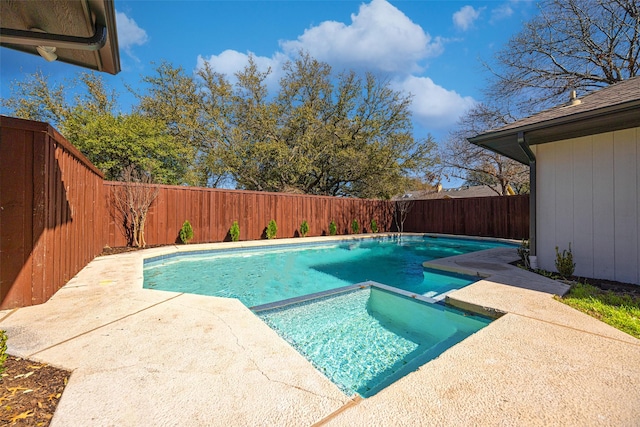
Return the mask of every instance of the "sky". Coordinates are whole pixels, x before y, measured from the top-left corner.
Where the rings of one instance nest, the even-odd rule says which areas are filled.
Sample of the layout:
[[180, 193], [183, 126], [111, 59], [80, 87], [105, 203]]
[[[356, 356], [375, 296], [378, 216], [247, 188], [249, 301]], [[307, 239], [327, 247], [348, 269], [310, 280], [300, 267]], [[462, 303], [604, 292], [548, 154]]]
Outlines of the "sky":
[[[269, 87], [276, 88], [283, 63], [302, 49], [318, 59], [329, 63], [336, 72], [347, 69], [371, 72], [389, 81], [393, 88], [411, 95], [415, 138], [423, 138], [430, 134], [441, 144], [465, 110], [482, 101], [488, 75], [480, 60], [489, 60], [537, 11], [535, 2], [522, 0], [486, 1], [381, 0], [353, 1], [290, 0], [286, 1], [140, 1], [115, 0], [119, 46], [122, 71], [116, 76], [102, 74], [106, 84], [117, 91], [120, 110], [128, 113], [136, 100], [125, 87], [140, 88], [141, 76], [153, 74], [155, 64], [165, 60], [192, 73], [208, 61], [216, 71], [226, 73], [233, 82], [233, 74], [246, 66], [248, 55], [253, 54], [262, 69], [272, 68]], [[70, 82], [80, 69], [60, 62], [49, 63], [37, 56], [0, 48], [1, 95], [8, 98], [12, 81], [23, 80], [25, 75], [40, 70], [49, 76], [51, 82]]]

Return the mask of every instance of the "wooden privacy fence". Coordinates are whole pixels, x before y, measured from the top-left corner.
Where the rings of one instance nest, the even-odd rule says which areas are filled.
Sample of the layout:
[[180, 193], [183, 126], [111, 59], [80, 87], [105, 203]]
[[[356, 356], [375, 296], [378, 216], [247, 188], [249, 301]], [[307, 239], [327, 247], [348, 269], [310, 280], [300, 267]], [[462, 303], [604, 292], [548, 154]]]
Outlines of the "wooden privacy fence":
[[[308, 236], [329, 235], [329, 224], [332, 220], [336, 222], [338, 234], [351, 234], [351, 224], [354, 219], [358, 221], [361, 232], [369, 232], [371, 220], [376, 219], [380, 231], [390, 231], [393, 223], [391, 205], [389, 201], [276, 193], [173, 186], [159, 186], [159, 193], [149, 212], [145, 227], [145, 238], [148, 245], [173, 244], [177, 242], [180, 228], [186, 219], [190, 222], [194, 231], [193, 243], [226, 241], [230, 239], [228, 232], [233, 222], [237, 220], [240, 230], [240, 240], [255, 240], [264, 238], [264, 231], [271, 219], [275, 220], [278, 227], [277, 238], [297, 237], [302, 220], [307, 220], [309, 227]], [[118, 188], [127, 184], [105, 181], [105, 201], [108, 213], [106, 243], [112, 247], [125, 246], [127, 242], [121, 229], [122, 218], [114, 207], [113, 198]]]
[[517, 196], [503, 196], [451, 199], [423, 200], [414, 201], [404, 226], [404, 232], [423, 232], [516, 239], [529, 239], [529, 195], [519, 195]]
[[[112, 200], [113, 194], [123, 183], [105, 182], [100, 171], [48, 124], [0, 116], [0, 310], [45, 302], [62, 286], [103, 250], [104, 245], [115, 247], [127, 244], [121, 228], [122, 220], [116, 212]], [[234, 220], [239, 222], [241, 240], [261, 239], [269, 220], [276, 220], [278, 227], [277, 237], [296, 237], [303, 219], [309, 223], [309, 236], [329, 235], [329, 222], [335, 220], [339, 235], [351, 234], [351, 222], [355, 219], [360, 223], [360, 232], [371, 232], [370, 221], [376, 219], [380, 231], [396, 231], [393, 219], [393, 202], [388, 201], [171, 186], [159, 186], [159, 196], [149, 211], [145, 234], [148, 245], [174, 244], [183, 221], [189, 220], [195, 232], [193, 243], [229, 240], [228, 232]], [[414, 201], [404, 226], [406, 232], [427, 232], [522, 239], [528, 237], [529, 210], [528, 196]]]
[[104, 218], [103, 199], [103, 174], [48, 124], [5, 117], [0, 118], [0, 309], [26, 306], [45, 302], [102, 250], [104, 243], [102, 222]]

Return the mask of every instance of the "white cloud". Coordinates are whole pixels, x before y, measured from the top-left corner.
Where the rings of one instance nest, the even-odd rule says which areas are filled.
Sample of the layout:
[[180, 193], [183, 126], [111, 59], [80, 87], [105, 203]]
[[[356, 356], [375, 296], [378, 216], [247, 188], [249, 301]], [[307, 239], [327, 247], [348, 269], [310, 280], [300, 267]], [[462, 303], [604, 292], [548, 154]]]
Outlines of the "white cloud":
[[[440, 38], [433, 39], [419, 26], [415, 24], [401, 12], [385, 0], [373, 0], [368, 4], [361, 5], [357, 14], [352, 15], [350, 24], [327, 21], [308, 29], [295, 40], [281, 41], [282, 50], [270, 56], [254, 56], [258, 69], [263, 72], [270, 68], [272, 72], [266, 82], [270, 91], [275, 91], [283, 72], [282, 67], [285, 62], [296, 57], [299, 50], [307, 50], [314, 58], [329, 63], [337, 72], [345, 68], [385, 72], [392, 81], [392, 88], [414, 96], [411, 108], [415, 122], [433, 131], [445, 130], [456, 124], [460, 116], [477, 102], [471, 97], [465, 97], [452, 90], [448, 90], [436, 84], [428, 77], [418, 75], [422, 72], [420, 61], [442, 53], [444, 40]], [[247, 65], [250, 53], [244, 53], [233, 50], [226, 50], [217, 55], [198, 55], [197, 68], [201, 68], [207, 61], [216, 72], [224, 73], [232, 84], [238, 80], [233, 76]], [[482, 11], [471, 9], [478, 14]]]
[[218, 55], [212, 55], [206, 58], [201, 55], [198, 55], [196, 69], [203, 68], [205, 62], [209, 63], [214, 71], [226, 75], [229, 81], [233, 84], [237, 81], [235, 73], [242, 71], [249, 62], [249, 56], [253, 56], [254, 60], [259, 71], [264, 72], [271, 71], [265, 82], [269, 88], [273, 89], [279, 81], [282, 70], [282, 66], [288, 58], [281, 53], [277, 53], [272, 57], [258, 56], [254, 55], [250, 52], [245, 54], [234, 50], [226, 50]]
[[358, 14], [352, 14], [350, 25], [334, 21], [327, 21], [308, 29], [295, 40], [280, 42], [285, 53], [292, 55], [301, 50], [306, 50], [316, 59], [344, 67], [406, 73], [420, 70], [419, 60], [439, 55], [443, 50], [443, 41], [439, 38], [434, 39], [418, 25], [414, 23], [403, 13], [385, 0], [372, 0], [370, 4], [361, 4]]
[[504, 4], [498, 7], [497, 7], [491, 11], [491, 18], [490, 22], [493, 23], [500, 20], [508, 18], [512, 16], [514, 12], [510, 4]]
[[465, 31], [472, 27], [475, 21], [478, 19], [483, 8], [475, 9], [471, 6], [467, 5], [462, 7], [461, 9], [453, 14], [453, 21], [456, 27], [461, 30]]
[[136, 45], [139, 46], [143, 45], [148, 41], [148, 37], [146, 31], [138, 26], [136, 22], [131, 18], [130, 18], [124, 13], [120, 12], [116, 12], [116, 21], [118, 36], [118, 43], [120, 48], [121, 48], [131, 56], [131, 48]]
[[415, 120], [422, 125], [428, 128], [437, 129], [445, 129], [456, 124], [459, 118], [470, 108], [477, 102], [471, 97], [464, 97], [454, 91], [448, 90], [436, 84], [428, 77], [422, 77], [410, 76], [405, 79], [394, 83], [395, 89], [411, 94], [413, 97], [411, 109]]

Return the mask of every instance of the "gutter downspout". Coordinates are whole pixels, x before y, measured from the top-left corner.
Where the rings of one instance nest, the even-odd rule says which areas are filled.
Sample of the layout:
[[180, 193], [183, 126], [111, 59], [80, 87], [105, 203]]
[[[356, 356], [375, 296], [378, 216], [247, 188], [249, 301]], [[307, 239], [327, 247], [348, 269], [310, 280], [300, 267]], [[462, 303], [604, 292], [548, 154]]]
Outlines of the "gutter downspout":
[[529, 243], [531, 268], [538, 269], [537, 265], [536, 224], [536, 157], [525, 140], [524, 136], [524, 132], [518, 132], [517, 139], [518, 144], [529, 160], [530, 172], [530, 232]]

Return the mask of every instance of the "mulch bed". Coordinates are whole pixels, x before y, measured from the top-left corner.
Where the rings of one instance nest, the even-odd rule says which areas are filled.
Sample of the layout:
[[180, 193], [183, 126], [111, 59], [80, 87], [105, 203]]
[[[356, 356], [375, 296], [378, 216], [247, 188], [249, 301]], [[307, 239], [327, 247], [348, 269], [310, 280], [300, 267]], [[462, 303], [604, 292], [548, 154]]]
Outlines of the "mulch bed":
[[5, 362], [5, 370], [0, 380], [0, 425], [7, 426], [48, 426], [52, 418], [68, 380], [70, 373], [52, 366], [12, 356], [8, 356]]

